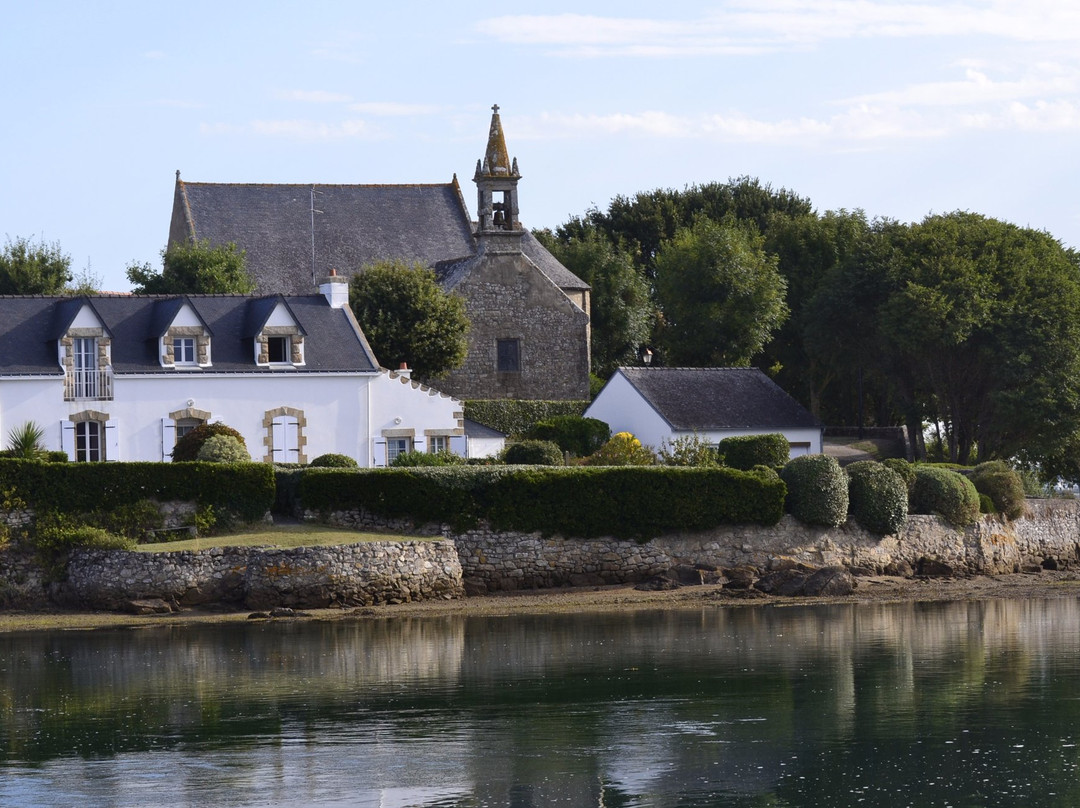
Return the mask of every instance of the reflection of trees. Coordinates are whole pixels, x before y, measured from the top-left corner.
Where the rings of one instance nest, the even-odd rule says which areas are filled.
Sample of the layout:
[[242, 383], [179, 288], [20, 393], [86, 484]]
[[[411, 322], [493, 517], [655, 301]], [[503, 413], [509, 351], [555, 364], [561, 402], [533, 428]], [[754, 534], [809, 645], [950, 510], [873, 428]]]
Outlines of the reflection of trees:
[[[344, 775], [370, 789], [442, 787], [440, 805], [470, 805], [468, 794], [502, 804], [629, 804], [646, 797], [655, 805], [697, 804], [719, 793], [739, 805], [847, 804], [858, 788], [872, 805], [899, 791], [926, 805], [943, 796], [981, 795], [1004, 777], [1070, 796], [1055, 805], [1080, 804], [1080, 792], [1070, 776], [1080, 762], [1070, 744], [1079, 714], [1073, 694], [1080, 602], [1062, 601], [759, 608], [491, 618], [413, 618], [0, 636], [0, 753], [4, 760], [46, 761], [75, 755], [90, 759], [148, 751], [215, 755], [215, 778], [222, 788], [243, 789], [258, 770], [265, 799], [276, 800], [272, 782], [287, 782], [302, 749], [313, 750], [308, 767], [327, 755], [344, 766]], [[321, 789], [316, 767], [304, 774]]]

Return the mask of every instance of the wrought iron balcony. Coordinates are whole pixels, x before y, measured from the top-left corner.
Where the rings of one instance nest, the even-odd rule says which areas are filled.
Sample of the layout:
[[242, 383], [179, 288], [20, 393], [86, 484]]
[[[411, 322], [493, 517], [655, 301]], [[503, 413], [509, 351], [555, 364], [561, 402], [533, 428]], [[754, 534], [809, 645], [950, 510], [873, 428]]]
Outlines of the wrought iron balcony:
[[113, 377], [110, 369], [94, 369], [92, 370], [76, 370], [68, 372], [65, 376], [64, 391], [64, 401], [89, 400], [113, 400]]

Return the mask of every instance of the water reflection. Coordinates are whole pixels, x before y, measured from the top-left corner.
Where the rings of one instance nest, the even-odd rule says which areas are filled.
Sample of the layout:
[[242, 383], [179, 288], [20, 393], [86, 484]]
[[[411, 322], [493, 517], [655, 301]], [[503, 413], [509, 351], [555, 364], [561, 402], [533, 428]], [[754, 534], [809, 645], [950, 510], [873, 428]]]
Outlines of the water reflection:
[[1070, 806], [1080, 804], [1077, 745], [1080, 601], [1064, 600], [782, 608], [727, 608], [623, 614], [479, 618], [406, 618], [315, 624], [281, 623], [0, 636], [0, 805], [125, 805], [632, 806], [989, 806]]

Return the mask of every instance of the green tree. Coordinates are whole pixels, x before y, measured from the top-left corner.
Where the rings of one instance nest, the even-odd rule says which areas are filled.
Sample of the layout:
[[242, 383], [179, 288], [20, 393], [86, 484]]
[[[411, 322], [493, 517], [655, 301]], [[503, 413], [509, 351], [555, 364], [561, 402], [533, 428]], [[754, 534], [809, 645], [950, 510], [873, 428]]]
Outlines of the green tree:
[[560, 239], [546, 230], [534, 233], [561, 263], [591, 286], [591, 303], [592, 373], [606, 380], [620, 365], [637, 364], [638, 348], [649, 341], [656, 314], [648, 283], [629, 251], [615, 246], [596, 227], [588, 226], [578, 234]]
[[60, 294], [72, 280], [70, 268], [71, 258], [61, 250], [58, 242], [47, 243], [43, 241], [35, 242], [23, 237], [8, 238], [0, 255], [0, 294], [41, 294], [45, 295]]
[[692, 227], [678, 231], [673, 239], [663, 244], [655, 259], [657, 293], [662, 313], [661, 345], [665, 362], [670, 365], [707, 366], [728, 366], [747, 365], [762, 349], [789, 312], [784, 300], [786, 283], [777, 270], [777, 260], [763, 252], [763, 238], [736, 224], [719, 224], [708, 219], [699, 219]]
[[161, 252], [163, 268], [161, 272], [155, 271], [148, 263], [128, 265], [126, 273], [135, 294], [251, 294], [255, 289], [255, 283], [247, 271], [245, 253], [234, 244], [211, 246], [207, 240], [197, 243], [174, 244]]
[[433, 271], [419, 264], [411, 265], [401, 261], [385, 261], [366, 266], [352, 278], [350, 289], [350, 305], [376, 356], [386, 366], [395, 368], [402, 362], [407, 362], [417, 376], [428, 379], [437, 378], [460, 366], [466, 358], [469, 323], [463, 298], [442, 290]]

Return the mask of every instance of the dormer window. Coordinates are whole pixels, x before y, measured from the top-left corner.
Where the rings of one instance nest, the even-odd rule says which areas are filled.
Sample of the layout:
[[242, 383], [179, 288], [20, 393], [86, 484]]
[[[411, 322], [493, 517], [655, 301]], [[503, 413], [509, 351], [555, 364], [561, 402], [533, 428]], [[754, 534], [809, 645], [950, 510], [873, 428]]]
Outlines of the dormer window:
[[197, 363], [196, 356], [196, 339], [193, 337], [179, 337], [173, 339], [174, 360], [176, 365], [193, 365]]

